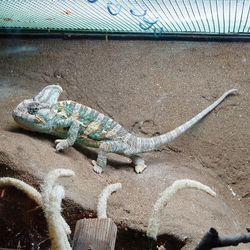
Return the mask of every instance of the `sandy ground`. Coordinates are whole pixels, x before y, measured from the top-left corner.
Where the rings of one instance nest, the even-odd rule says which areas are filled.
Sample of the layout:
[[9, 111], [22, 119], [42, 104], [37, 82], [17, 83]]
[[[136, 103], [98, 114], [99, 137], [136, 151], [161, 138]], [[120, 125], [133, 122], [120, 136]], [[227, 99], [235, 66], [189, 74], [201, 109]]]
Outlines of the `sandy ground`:
[[[118, 223], [136, 229], [145, 231], [152, 206], [159, 193], [176, 179], [189, 178], [196, 179], [213, 188], [218, 194], [217, 199], [197, 191], [185, 191], [178, 193], [166, 209], [160, 233], [173, 235], [186, 242], [186, 249], [190, 249], [211, 226], [215, 227], [223, 234], [237, 233], [249, 225], [250, 203], [250, 184], [249, 180], [250, 166], [250, 107], [250, 43], [223, 43], [127, 41], [55, 40], [38, 40], [0, 39], [0, 135], [1, 139], [0, 152], [1, 175], [16, 175], [36, 185], [49, 169], [65, 166], [73, 169], [77, 174], [74, 180], [66, 181], [67, 197], [87, 209], [95, 210], [97, 196], [106, 184], [119, 181], [123, 183], [123, 189], [112, 197], [110, 204], [110, 216]], [[92, 170], [90, 162], [96, 155], [82, 148], [70, 149], [62, 154], [54, 153], [53, 138], [32, 133], [25, 133], [14, 124], [11, 115], [12, 109], [25, 98], [30, 98], [45, 86], [53, 83], [59, 83], [65, 91], [60, 99], [70, 99], [92, 107], [110, 116], [130, 130], [140, 135], [149, 136], [168, 131], [178, 126], [206, 107], [229, 88], [238, 88], [238, 95], [229, 97], [213, 112], [183, 136], [156, 152], [145, 154], [145, 160], [149, 167], [142, 175], [136, 175], [126, 159], [114, 157], [106, 171], [101, 175], [96, 175]], [[22, 50], [13, 53], [12, 47], [25, 46]], [[241, 246], [236, 249], [247, 249]]]

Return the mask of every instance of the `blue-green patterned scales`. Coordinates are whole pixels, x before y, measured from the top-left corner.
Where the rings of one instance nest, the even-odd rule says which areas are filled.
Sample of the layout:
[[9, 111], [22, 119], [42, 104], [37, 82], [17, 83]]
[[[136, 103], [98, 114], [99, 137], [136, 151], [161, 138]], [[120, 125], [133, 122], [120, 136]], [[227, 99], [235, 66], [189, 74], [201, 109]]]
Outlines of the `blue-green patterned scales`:
[[[77, 120], [81, 123], [81, 128], [79, 132], [78, 138], [76, 142], [90, 147], [94, 147], [98, 148], [101, 141], [106, 141], [114, 139], [118, 135], [123, 136], [127, 131], [115, 121], [109, 117], [89, 107], [85, 106], [73, 101], [62, 101], [57, 103], [57, 115], [62, 119], [67, 119], [72, 118]], [[120, 127], [114, 131], [113, 129], [118, 126]], [[63, 132], [67, 133], [67, 129], [64, 129]], [[64, 137], [67, 137], [66, 133]]]

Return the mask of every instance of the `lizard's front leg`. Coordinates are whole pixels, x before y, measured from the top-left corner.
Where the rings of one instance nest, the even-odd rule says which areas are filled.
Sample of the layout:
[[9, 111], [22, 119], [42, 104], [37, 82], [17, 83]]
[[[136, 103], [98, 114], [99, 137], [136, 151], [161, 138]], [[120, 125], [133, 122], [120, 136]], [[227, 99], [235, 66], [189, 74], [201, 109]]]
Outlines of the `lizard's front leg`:
[[[63, 150], [73, 145], [75, 142], [79, 134], [80, 126], [80, 122], [76, 120], [72, 120], [71, 122], [70, 120], [70, 127], [68, 131], [68, 135], [67, 139], [59, 139], [55, 140], [56, 146], [56, 150], [58, 151]], [[65, 122], [65, 124], [67, 123], [69, 122]]]

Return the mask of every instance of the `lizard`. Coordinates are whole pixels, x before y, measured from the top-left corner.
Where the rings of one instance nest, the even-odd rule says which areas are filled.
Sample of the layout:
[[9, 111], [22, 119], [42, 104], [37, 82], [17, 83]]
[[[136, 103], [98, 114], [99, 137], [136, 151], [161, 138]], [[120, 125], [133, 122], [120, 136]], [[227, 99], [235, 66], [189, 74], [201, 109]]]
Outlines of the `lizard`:
[[56, 147], [56, 151], [62, 151], [72, 146], [76, 143], [89, 147], [98, 148], [97, 160], [92, 161], [94, 171], [97, 173], [102, 173], [107, 164], [107, 157], [109, 153], [115, 153], [129, 157], [134, 165], [136, 173], [142, 173], [147, 166], [140, 154], [158, 149], [159, 147], [172, 141], [181, 135], [197, 123], [220, 104], [227, 96], [236, 92], [236, 89], [232, 89], [226, 92], [220, 97], [206, 108], [188, 121], [169, 132], [159, 135], [147, 138], [138, 136], [130, 132], [116, 121], [108, 116], [89, 107], [71, 100], [58, 101], [59, 97], [63, 90], [61, 86], [55, 84], [49, 85], [42, 89], [36, 96], [31, 99], [25, 99], [13, 110], [12, 115], [15, 121], [24, 129], [53, 135], [59, 137], [55, 141]]

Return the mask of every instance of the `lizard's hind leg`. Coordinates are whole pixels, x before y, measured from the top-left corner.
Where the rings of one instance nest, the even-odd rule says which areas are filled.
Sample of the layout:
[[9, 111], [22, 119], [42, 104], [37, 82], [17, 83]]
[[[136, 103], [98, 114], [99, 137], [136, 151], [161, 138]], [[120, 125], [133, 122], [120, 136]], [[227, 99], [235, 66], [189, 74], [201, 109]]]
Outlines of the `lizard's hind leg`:
[[133, 155], [132, 157], [131, 155], [131, 159], [133, 163], [135, 168], [135, 172], [138, 174], [143, 172], [147, 167], [147, 165], [145, 165], [144, 161], [141, 157], [137, 155]]
[[109, 153], [102, 150], [98, 153], [97, 160], [95, 161], [96, 160], [92, 160], [93, 168], [94, 171], [99, 174], [102, 173], [104, 168], [106, 167], [107, 163], [107, 153]]
[[93, 159], [92, 163], [94, 167], [93, 168], [94, 171], [99, 174], [102, 173], [107, 164], [107, 154], [110, 153], [122, 153], [127, 149], [128, 145], [119, 141], [112, 141], [107, 142], [103, 142], [101, 143], [99, 148], [100, 150], [98, 154], [97, 159], [95, 162]]

